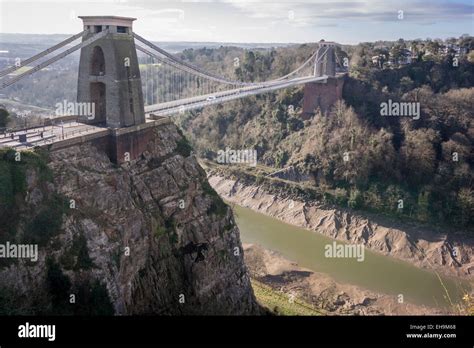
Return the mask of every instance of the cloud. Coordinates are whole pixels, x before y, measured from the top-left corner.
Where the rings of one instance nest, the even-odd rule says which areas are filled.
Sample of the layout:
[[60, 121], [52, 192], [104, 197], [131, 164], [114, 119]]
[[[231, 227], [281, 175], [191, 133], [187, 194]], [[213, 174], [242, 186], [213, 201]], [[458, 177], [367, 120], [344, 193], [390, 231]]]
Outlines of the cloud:
[[[76, 33], [81, 27], [81, 22], [75, 15], [114, 15], [135, 17], [134, 30], [150, 39], [161, 40], [209, 41], [216, 40], [231, 42], [311, 42], [322, 37], [344, 43], [417, 36], [422, 37], [440, 37], [453, 36], [473, 32], [474, 8], [472, 0], [329, 0], [156, 0], [0, 0], [0, 32], [43, 33]], [[405, 12], [403, 21], [397, 18], [399, 9]]]
[[153, 20], [159, 20], [162, 24], [167, 23], [177, 23], [185, 19], [185, 11], [181, 9], [175, 8], [167, 8], [165, 9], [145, 11], [142, 18], [153, 18]]
[[[326, 20], [337, 21], [348, 21], [352, 20], [372, 22], [398, 21], [398, 10], [403, 11], [404, 20], [421, 23], [454, 20], [473, 20], [474, 5], [468, 3], [441, 1], [418, 1], [414, 2], [405, 0], [389, 1], [375, 0], [355, 1], [351, 0], [334, 2], [317, 0], [308, 1], [287, 2], [232, 0], [219, 1], [229, 4], [246, 15], [257, 20], [266, 20], [264, 19], [292, 22], [296, 25], [311, 26]], [[294, 15], [294, 20], [288, 20], [290, 10]]]

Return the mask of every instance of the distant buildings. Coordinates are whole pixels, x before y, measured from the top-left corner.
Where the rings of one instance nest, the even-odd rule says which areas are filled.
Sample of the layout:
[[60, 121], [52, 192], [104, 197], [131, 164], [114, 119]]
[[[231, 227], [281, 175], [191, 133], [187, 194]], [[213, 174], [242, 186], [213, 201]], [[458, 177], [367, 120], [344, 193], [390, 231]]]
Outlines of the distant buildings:
[[412, 41], [409, 48], [404, 47], [406, 43], [396, 44], [391, 47], [383, 45], [376, 45], [373, 49], [378, 54], [371, 57], [372, 64], [380, 68], [401, 66], [411, 64], [417, 60], [420, 54], [425, 57], [444, 57], [448, 55], [452, 55], [455, 57], [461, 57], [469, 53], [469, 49], [460, 45], [459, 42], [428, 41]]
[[383, 68], [383, 64], [386, 60], [386, 55], [382, 54], [378, 54], [380, 55], [373, 56], [371, 57], [372, 63], [380, 68]]
[[444, 56], [450, 54], [450, 53], [454, 53], [454, 55], [459, 57], [460, 56], [466, 55], [468, 53], [468, 49], [465, 47], [460, 47], [459, 45], [451, 43], [446, 44], [446, 45], [439, 49], [439, 54], [444, 55]]
[[404, 65], [411, 64], [414, 59], [416, 59], [416, 57], [410, 49], [403, 49], [401, 53], [401, 55], [398, 59], [398, 64], [400, 65]]

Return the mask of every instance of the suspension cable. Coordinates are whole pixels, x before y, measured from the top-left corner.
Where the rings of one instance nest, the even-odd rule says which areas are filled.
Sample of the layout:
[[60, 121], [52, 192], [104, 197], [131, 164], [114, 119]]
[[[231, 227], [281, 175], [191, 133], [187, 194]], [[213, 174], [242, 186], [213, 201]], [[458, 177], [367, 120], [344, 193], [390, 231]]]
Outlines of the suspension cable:
[[86, 31], [82, 31], [82, 32], [72, 36], [65, 40], [39, 53], [21, 62], [19, 65], [15, 65], [1, 71], [0, 72], [0, 77], [2, 77], [27, 65], [51, 53], [77, 39], [82, 36], [85, 32]]
[[[193, 65], [183, 61], [175, 57], [169, 53], [155, 45], [149, 41], [134, 33], [134, 37], [149, 47], [153, 49], [166, 57], [170, 60], [179, 65], [185, 67], [189, 69], [193, 72], [199, 74], [207, 79], [222, 83], [234, 85], [239, 85], [244, 86], [251, 85], [254, 83], [248, 83], [240, 81], [234, 80], [230, 80], [225, 78], [205, 71]], [[168, 64], [172, 64], [169, 61]]]
[[39, 64], [25, 72], [3, 83], [0, 88], [1, 89], [5, 88], [9, 86], [23, 78], [31, 74], [40, 70], [62, 58], [81, 48], [89, 45], [108, 34], [108, 30], [105, 30], [96, 34], [90, 38], [55, 56]]

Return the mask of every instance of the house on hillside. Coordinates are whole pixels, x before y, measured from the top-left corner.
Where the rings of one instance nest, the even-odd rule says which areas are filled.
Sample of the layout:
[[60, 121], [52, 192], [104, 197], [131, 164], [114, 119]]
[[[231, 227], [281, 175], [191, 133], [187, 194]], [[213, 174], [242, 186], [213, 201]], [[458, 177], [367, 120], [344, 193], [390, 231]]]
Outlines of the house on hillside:
[[403, 49], [401, 53], [401, 55], [398, 60], [398, 64], [403, 65], [407, 65], [412, 63], [414, 57], [412, 51], [408, 49]]
[[440, 48], [440, 54], [444, 56], [449, 55], [447, 54], [453, 53], [456, 57], [462, 56], [468, 53], [468, 49], [466, 47], [462, 47], [455, 43], [447, 43], [447, 44]]
[[372, 64], [378, 66], [376, 67], [382, 68], [384, 63], [387, 61], [386, 55], [380, 54], [372, 57], [371, 58]]

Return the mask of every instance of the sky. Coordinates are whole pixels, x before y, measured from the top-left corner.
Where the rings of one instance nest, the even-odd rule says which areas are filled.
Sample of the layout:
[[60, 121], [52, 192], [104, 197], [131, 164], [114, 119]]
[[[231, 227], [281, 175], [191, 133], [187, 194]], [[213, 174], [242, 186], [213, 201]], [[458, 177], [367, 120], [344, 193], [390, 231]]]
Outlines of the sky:
[[50, 1], [0, 0], [0, 33], [53, 34], [74, 34], [82, 30], [82, 22], [76, 16], [91, 15], [111, 15], [135, 17], [134, 31], [144, 37], [154, 41], [189, 41], [258, 43], [282, 43], [315, 42], [323, 39], [344, 44], [352, 44], [368, 41], [425, 38], [437, 38], [458, 37], [463, 34], [474, 34], [474, 0], [422, 0], [418, 1], [396, 0], [339, 0], [335, 1], [309, 0], [283, 1], [253, 0], [197, 0], [175, 1], [151, 0], [58, 0]]

